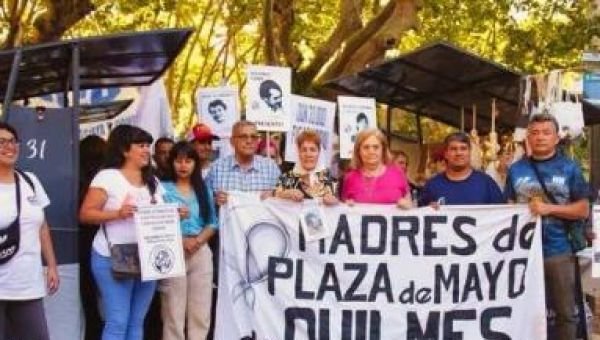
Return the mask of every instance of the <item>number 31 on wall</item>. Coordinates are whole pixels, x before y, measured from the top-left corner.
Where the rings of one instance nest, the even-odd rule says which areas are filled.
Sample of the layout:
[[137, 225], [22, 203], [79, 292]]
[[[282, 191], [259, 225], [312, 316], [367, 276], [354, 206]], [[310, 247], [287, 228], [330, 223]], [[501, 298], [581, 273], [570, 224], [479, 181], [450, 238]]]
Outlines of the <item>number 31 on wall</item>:
[[39, 141], [35, 139], [29, 139], [26, 143], [27, 146], [29, 151], [26, 157], [29, 159], [40, 158], [38, 159], [43, 160], [45, 157], [46, 141], [45, 139]]

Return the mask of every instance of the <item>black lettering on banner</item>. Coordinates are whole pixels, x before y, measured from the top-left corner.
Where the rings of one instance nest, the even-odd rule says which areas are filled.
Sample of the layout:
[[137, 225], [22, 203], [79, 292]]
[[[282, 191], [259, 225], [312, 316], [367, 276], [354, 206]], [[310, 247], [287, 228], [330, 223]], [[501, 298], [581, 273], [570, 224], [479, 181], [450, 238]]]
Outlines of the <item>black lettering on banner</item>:
[[492, 322], [494, 318], [510, 318], [512, 314], [512, 308], [507, 306], [503, 307], [493, 307], [485, 309], [482, 313], [480, 322], [481, 334], [485, 340], [511, 340], [511, 337], [505, 333], [495, 331], [491, 329]]
[[443, 339], [464, 340], [463, 332], [454, 332], [454, 325], [455, 321], [468, 320], [476, 320], [476, 313], [475, 309], [469, 309], [467, 310], [455, 310], [449, 311], [444, 314], [443, 327]]
[[[510, 260], [508, 268], [509, 272], [509, 287], [508, 296], [510, 299], [514, 299], [523, 294], [525, 290], [525, 286], [524, 281], [526, 275], [526, 271], [528, 259], [526, 258], [517, 258]], [[519, 267], [523, 267], [520, 271], [520, 276], [518, 279], [517, 276], [518, 275], [517, 271]], [[520, 281], [517, 283], [516, 281]]]
[[328, 309], [320, 309], [319, 312], [319, 340], [330, 340], [330, 313]]
[[392, 303], [393, 301], [393, 297], [390, 278], [386, 263], [380, 263], [377, 268], [374, 278], [372, 288], [370, 292], [368, 301], [372, 302], [376, 301], [377, 295], [380, 293], [384, 293], [387, 299], [387, 302]]
[[467, 233], [463, 230], [463, 226], [469, 226], [476, 227], [476, 221], [473, 217], [465, 216], [457, 216], [453, 222], [453, 228], [457, 236], [464, 240], [466, 243], [466, 247], [460, 248], [454, 245], [451, 246], [451, 250], [453, 254], [465, 256], [471, 255], [476, 252], [477, 245], [474, 239]]
[[421, 288], [417, 290], [415, 286], [415, 281], [411, 280], [408, 287], [403, 290], [400, 294], [398, 301], [403, 304], [412, 304], [416, 303], [423, 304], [431, 301], [431, 288]]
[[411, 311], [407, 313], [407, 340], [422, 340], [439, 339], [440, 312], [430, 312], [427, 317], [425, 328], [424, 331], [421, 325], [419, 318], [416, 312]]
[[[416, 237], [419, 231], [419, 221], [417, 216], [393, 216], [392, 219], [391, 251], [391, 255], [399, 255], [399, 237], [406, 237], [412, 254], [415, 255], [419, 255], [416, 241]], [[405, 224], [408, 224], [410, 228], [408, 229], [401, 229], [400, 226]]]
[[355, 339], [358, 340], [367, 340], [366, 338], [367, 320], [367, 311], [365, 310], [358, 310], [360, 311], [356, 311], [356, 319], [355, 324], [356, 332]]
[[[517, 231], [518, 215], [513, 215], [511, 222], [511, 226], [504, 229], [497, 233], [496, 237], [494, 238], [493, 245], [496, 251], [501, 253], [511, 251], [514, 249], [515, 244], [515, 240]], [[506, 237], [506, 244], [502, 245], [501, 242]]]
[[344, 263], [344, 271], [358, 271], [354, 279], [346, 291], [344, 295], [344, 301], [366, 301], [367, 299], [366, 294], [354, 294], [362, 282], [367, 273], [368, 267], [366, 263]]
[[370, 330], [369, 335], [369, 340], [380, 340], [381, 338], [381, 317], [380, 312], [376, 310], [371, 310], [370, 315], [369, 320], [370, 318], [369, 327]]
[[491, 301], [496, 300], [496, 291], [498, 288], [498, 279], [502, 271], [502, 267], [504, 267], [504, 260], [501, 260], [496, 267], [496, 269], [492, 271], [492, 264], [488, 262], [483, 262], [483, 268], [485, 271], [485, 275], [487, 278], [489, 288], [488, 297]]
[[533, 238], [535, 232], [535, 228], [536, 224], [535, 221], [534, 222], [530, 222], [525, 225], [522, 229], [519, 235], [519, 244], [522, 249], [530, 249], [532, 244]]
[[448, 276], [445, 274], [443, 265], [439, 264], [435, 266], [434, 294], [434, 303], [438, 304], [441, 303], [442, 291], [442, 284], [446, 291], [452, 291], [452, 302], [456, 304], [459, 300], [459, 268], [458, 264], [451, 264]]
[[490, 301], [494, 301], [496, 298], [497, 283], [504, 264], [504, 260], [501, 260], [497, 265], [495, 270], [492, 271], [492, 267], [491, 263], [487, 262], [483, 264], [489, 286], [489, 292], [488, 297]]
[[[268, 272], [267, 270], [268, 291], [270, 295], [275, 295], [275, 280], [279, 278], [280, 279], [287, 279], [291, 278], [293, 269], [293, 263], [291, 259], [275, 257], [270, 256], [268, 260]], [[284, 268], [284, 270], [278, 270], [278, 268]]]
[[314, 291], [307, 291], [303, 290], [303, 273], [304, 275], [303, 265], [304, 261], [300, 259], [296, 259], [296, 266], [295, 289], [295, 297], [298, 299], [306, 299], [310, 300], [314, 299], [315, 295]]
[[312, 340], [316, 340], [315, 333], [316, 335], [315, 328], [316, 322], [315, 318], [315, 314], [313, 310], [309, 308], [287, 308], [285, 311], [285, 323], [284, 340], [295, 340], [295, 335], [296, 321], [306, 321], [307, 339]]
[[298, 232], [299, 239], [298, 243], [299, 251], [304, 252], [306, 251], [306, 241], [303, 229], [300, 225], [300, 223], [299, 221]]
[[463, 293], [461, 301], [466, 302], [469, 298], [470, 293], [474, 291], [479, 302], [483, 300], [483, 295], [481, 289], [481, 285], [478, 272], [476, 263], [469, 263], [467, 273], [463, 290]]
[[349, 310], [343, 310], [342, 313], [342, 335], [341, 339], [352, 339], [353, 329], [352, 324], [353, 326], [353, 312]]
[[[387, 221], [384, 216], [374, 215], [363, 215], [361, 226], [361, 254], [370, 255], [379, 255], [385, 253], [387, 241]], [[379, 235], [378, 240], [378, 244], [375, 246], [369, 246], [369, 239], [372, 239], [374, 235]]]
[[447, 249], [443, 247], [435, 247], [433, 244], [433, 240], [437, 238], [437, 233], [433, 231], [434, 224], [447, 224], [447, 216], [424, 216], [424, 229], [423, 233], [424, 239], [424, 245], [423, 256], [442, 256], [447, 255]]
[[348, 254], [354, 254], [355, 252], [353, 243], [347, 218], [345, 214], [340, 215], [340, 216], [336, 230], [332, 238], [329, 254], [334, 254], [338, 252], [338, 247], [342, 246], [346, 246]]
[[324, 271], [319, 287], [317, 294], [317, 300], [322, 300], [325, 293], [329, 291], [335, 295], [335, 299], [339, 301], [343, 298], [340, 290], [338, 277], [333, 263], [326, 263], [324, 267]]

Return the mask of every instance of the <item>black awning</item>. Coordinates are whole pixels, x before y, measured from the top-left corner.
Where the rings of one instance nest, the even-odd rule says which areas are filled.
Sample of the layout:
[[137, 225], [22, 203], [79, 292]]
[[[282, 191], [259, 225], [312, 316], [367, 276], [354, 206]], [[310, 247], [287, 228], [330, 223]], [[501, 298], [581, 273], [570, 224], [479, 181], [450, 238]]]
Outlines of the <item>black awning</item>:
[[170, 29], [157, 31], [141, 32], [78, 39], [23, 47], [19, 49], [0, 51], [0, 98], [4, 101], [14, 57], [17, 51], [21, 50], [21, 58], [13, 100], [37, 96], [64, 91], [70, 81], [72, 50], [75, 45], [79, 46], [80, 58], [79, 74], [81, 89], [148, 85], [162, 75], [183, 48], [193, 30], [187, 29]]
[[471, 108], [475, 104], [477, 109], [477, 127], [480, 132], [488, 132], [491, 125], [491, 102], [494, 97], [499, 114], [496, 124], [498, 129], [514, 128], [519, 118], [519, 99], [521, 74], [445, 42], [439, 42], [422, 48], [381, 64], [367, 68], [353, 75], [342, 77], [329, 82], [325, 86], [339, 91], [359, 96], [373, 97], [379, 102], [410, 111], [459, 128], [461, 121], [461, 107], [465, 112], [465, 127], [468, 131], [472, 126]]

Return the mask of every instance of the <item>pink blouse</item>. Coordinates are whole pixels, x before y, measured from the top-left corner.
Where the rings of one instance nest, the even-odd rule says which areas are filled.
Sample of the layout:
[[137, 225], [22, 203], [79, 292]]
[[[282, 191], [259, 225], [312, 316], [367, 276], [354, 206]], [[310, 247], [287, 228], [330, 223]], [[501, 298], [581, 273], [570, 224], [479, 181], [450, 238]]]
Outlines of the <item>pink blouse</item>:
[[346, 173], [343, 184], [341, 196], [341, 200], [352, 200], [357, 203], [377, 203], [390, 204], [395, 203], [409, 192], [409, 185], [406, 177], [403, 171], [398, 167], [394, 165], [387, 165], [383, 174], [377, 177], [368, 177], [364, 176], [361, 170], [355, 169]]

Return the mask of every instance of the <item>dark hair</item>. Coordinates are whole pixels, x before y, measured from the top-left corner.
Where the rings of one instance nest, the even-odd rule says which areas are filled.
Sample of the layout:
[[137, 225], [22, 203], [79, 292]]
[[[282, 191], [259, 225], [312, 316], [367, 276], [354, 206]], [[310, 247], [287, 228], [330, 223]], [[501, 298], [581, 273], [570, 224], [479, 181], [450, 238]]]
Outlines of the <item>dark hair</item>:
[[357, 115], [356, 120], [358, 122], [360, 121], [363, 120], [368, 123], [368, 118], [366, 114], [362, 112], [361, 112]]
[[19, 140], [18, 135], [16, 130], [13, 126], [9, 124], [4, 122], [0, 122], [0, 130], [6, 130], [12, 134], [17, 141]]
[[154, 151], [155, 153], [157, 148], [162, 144], [173, 144], [175, 143], [174, 140], [168, 137], [161, 137], [157, 139], [154, 144]]
[[276, 89], [281, 93], [282, 91], [280, 86], [274, 81], [270, 79], [269, 79], [262, 82], [259, 87], [259, 93], [261, 98], [267, 98], [270, 96], [270, 92], [268, 92], [272, 89]]
[[195, 162], [191, 175], [191, 183], [199, 204], [200, 216], [205, 222], [210, 219], [209, 193], [206, 185], [202, 177], [202, 174], [200, 166], [200, 160], [197, 153], [194, 148], [189, 142], [181, 141], [174, 145], [169, 154], [167, 166], [167, 174], [166, 178], [174, 182], [177, 180], [174, 164], [175, 160], [179, 157], [191, 158]]
[[559, 126], [558, 122], [554, 116], [550, 114], [546, 113], [538, 113], [540, 114], [536, 114], [531, 117], [528, 126], [530, 126], [534, 123], [538, 123], [551, 122], [555, 128], [555, 131], [558, 132], [559, 130]]
[[[106, 156], [105, 161], [105, 168], [119, 169], [124, 165], [125, 161], [124, 153], [130, 150], [132, 144], [139, 144], [143, 143], [152, 144], [153, 139], [151, 135], [143, 129], [129, 125], [119, 125], [112, 130], [108, 139]], [[142, 182], [149, 188], [151, 195], [155, 194], [157, 185], [152, 166], [149, 164], [141, 169], [142, 173]]]
[[451, 142], [458, 142], [466, 144], [470, 147], [470, 139], [469, 135], [463, 132], [456, 132], [449, 134], [444, 140], [444, 147], [447, 148]]
[[208, 108], [209, 110], [214, 107], [219, 106], [223, 107], [225, 109], [227, 108], [226, 104], [220, 99], [216, 99], [210, 102], [209, 101]]
[[80, 154], [79, 161], [79, 204], [81, 204], [91, 181], [96, 174], [102, 167], [107, 148], [107, 142], [102, 138], [96, 135], [89, 135], [80, 141], [79, 154]]

